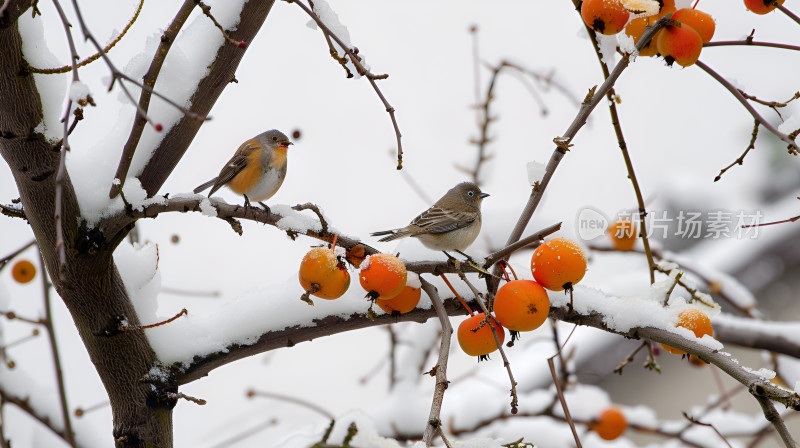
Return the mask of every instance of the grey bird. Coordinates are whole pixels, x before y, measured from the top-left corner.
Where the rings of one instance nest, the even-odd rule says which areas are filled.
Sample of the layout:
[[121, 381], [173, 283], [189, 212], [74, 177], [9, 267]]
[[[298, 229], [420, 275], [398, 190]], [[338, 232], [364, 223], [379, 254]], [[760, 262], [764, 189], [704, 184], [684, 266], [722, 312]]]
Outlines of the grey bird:
[[397, 229], [375, 232], [371, 236], [379, 236], [388, 235], [378, 241], [384, 242], [406, 237], [414, 237], [418, 239], [427, 247], [433, 250], [462, 252], [474, 242], [480, 232], [482, 220], [480, 207], [483, 199], [490, 195], [482, 192], [478, 186], [470, 182], [463, 182], [452, 188], [432, 206], [418, 216], [407, 226]]

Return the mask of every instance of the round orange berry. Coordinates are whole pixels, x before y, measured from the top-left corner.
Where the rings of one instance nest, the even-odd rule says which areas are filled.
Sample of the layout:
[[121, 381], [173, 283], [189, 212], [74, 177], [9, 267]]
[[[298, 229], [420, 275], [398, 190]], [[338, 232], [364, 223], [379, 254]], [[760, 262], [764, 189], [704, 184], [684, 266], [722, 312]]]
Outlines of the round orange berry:
[[630, 251], [635, 244], [637, 236], [637, 232], [635, 224], [629, 219], [621, 219], [609, 225], [608, 233], [615, 248], [621, 251]]
[[761, 15], [766, 14], [770, 12], [775, 9], [778, 5], [782, 5], [784, 2], [784, 0], [744, 0], [745, 7], [754, 13]]
[[682, 8], [673, 13], [672, 19], [694, 28], [700, 35], [704, 43], [709, 42], [713, 37], [715, 30], [715, 23], [713, 18], [708, 14], [700, 10], [689, 8]]
[[498, 321], [506, 328], [513, 331], [531, 331], [542, 325], [549, 315], [550, 303], [547, 293], [543, 287], [534, 281], [530, 280], [515, 280], [505, 284], [498, 290], [493, 303], [493, 310]]
[[[676, 326], [686, 328], [692, 331], [697, 338], [701, 338], [705, 335], [713, 335], [713, 328], [707, 314], [700, 310], [695, 308], [687, 308], [679, 313]], [[685, 354], [685, 352], [665, 344], [659, 344], [667, 351], [674, 354]]]
[[373, 291], [379, 298], [386, 299], [390, 299], [398, 295], [406, 285], [407, 273], [405, 266], [398, 258], [390, 254], [375, 254], [368, 257], [362, 262], [360, 272], [360, 283], [365, 290], [372, 293]]
[[593, 425], [591, 429], [595, 431], [599, 437], [605, 440], [614, 440], [624, 433], [628, 425], [627, 420], [622, 412], [617, 407], [611, 407], [604, 410], [598, 417], [598, 422]]
[[629, 16], [629, 12], [620, 0], [584, 0], [581, 6], [581, 15], [586, 25], [595, 31], [607, 35], [611, 35], [619, 33], [624, 27], [628, 20]]
[[415, 309], [421, 298], [421, 289], [406, 285], [398, 295], [390, 299], [377, 298], [376, 303], [384, 312], [391, 314], [393, 312], [397, 312], [403, 314]]
[[26, 260], [20, 260], [13, 265], [12, 270], [12, 278], [19, 283], [25, 284], [31, 281], [35, 276], [36, 272], [36, 268], [30, 261]]
[[[647, 27], [652, 25], [656, 19], [649, 17], [642, 17], [631, 20], [625, 28], [625, 33], [632, 38], [633, 38], [634, 44], [639, 44], [638, 43]], [[639, 52], [639, 56], [654, 56], [658, 53], [656, 44], [655, 44], [658, 34], [664, 30], [660, 29], [656, 34]]]
[[[498, 349], [498, 345], [495, 340], [493, 333], [489, 324], [485, 322], [485, 314], [479, 313], [464, 320], [459, 326], [457, 334], [457, 338], [460, 346], [467, 355], [474, 356], [484, 356], [493, 352]], [[495, 327], [500, 344], [504, 343], [505, 333], [502, 326], [496, 322], [495, 318], [489, 318]]]
[[658, 0], [660, 4], [660, 8], [659, 13], [654, 17], [660, 18], [671, 12], [676, 11], [675, 0]]
[[340, 261], [335, 255], [332, 249], [322, 247], [318, 247], [310, 250], [304, 257], [301, 263], [299, 273], [299, 280], [301, 285], [304, 289], [309, 290], [316, 284], [317, 291], [312, 293], [312, 295], [325, 299], [331, 300], [339, 298], [348, 290], [350, 283], [350, 276], [343, 261]]
[[576, 242], [563, 238], [556, 238], [543, 243], [534, 251], [531, 261], [531, 268], [534, 279], [544, 288], [554, 291], [569, 289], [580, 281], [586, 273], [587, 260], [585, 252]]
[[690, 26], [684, 25], [682, 26], [668, 26], [658, 35], [656, 45], [657, 43], [658, 52], [669, 61], [673, 60], [683, 67], [693, 65], [699, 58], [702, 48], [703, 40], [699, 33]]

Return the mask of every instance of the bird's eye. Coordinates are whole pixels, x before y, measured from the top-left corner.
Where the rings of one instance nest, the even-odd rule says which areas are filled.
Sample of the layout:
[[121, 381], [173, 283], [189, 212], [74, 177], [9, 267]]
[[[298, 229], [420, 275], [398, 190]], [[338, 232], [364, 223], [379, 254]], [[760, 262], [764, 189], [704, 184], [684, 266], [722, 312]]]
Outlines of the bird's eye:
[[272, 140], [275, 141], [277, 141], [277, 137], [273, 136]]
[[472, 197], [474, 196], [474, 192], [472, 191], [468, 191], [468, 196]]

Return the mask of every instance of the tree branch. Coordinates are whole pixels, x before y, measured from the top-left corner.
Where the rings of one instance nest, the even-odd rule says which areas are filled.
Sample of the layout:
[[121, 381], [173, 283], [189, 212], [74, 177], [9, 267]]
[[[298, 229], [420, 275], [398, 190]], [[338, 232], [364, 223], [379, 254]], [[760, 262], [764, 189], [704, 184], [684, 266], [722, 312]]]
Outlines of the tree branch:
[[735, 86], [703, 62], [698, 60], [695, 64], [727, 89], [745, 108], [752, 116], [768, 130], [778, 138], [787, 144], [789, 153], [793, 155], [798, 155], [798, 147], [796, 142], [788, 136], [780, 131], [760, 115]]
[[440, 298], [436, 289], [433, 285], [420, 277], [422, 283], [422, 287], [431, 300], [434, 309], [442, 327], [441, 338], [437, 363], [433, 368], [430, 373], [436, 380], [431, 408], [423, 436], [423, 440], [427, 446], [431, 446], [436, 436], [441, 429], [441, 420], [440, 415], [444, 394], [449, 385], [447, 377], [447, 367], [453, 330], [451, 325], [444, 305]]
[[[622, 73], [630, 63], [630, 55], [623, 55], [620, 61], [599, 88], [590, 90], [573, 121], [562, 136], [554, 139], [556, 146], [547, 164], [544, 175], [539, 183], [538, 188], [534, 187], [528, 200], [514, 228], [508, 238], [506, 245], [512, 244], [520, 238], [538, 205], [553, 175], [561, 160], [569, 149], [570, 142], [586, 122], [588, 117], [600, 101], [604, 100], [606, 96]], [[662, 18], [644, 32], [636, 46], [637, 51], [643, 49], [657, 32], [667, 24], [670, 19]], [[491, 285], [492, 290], [497, 287], [497, 282]], [[500, 271], [494, 271], [493, 274], [497, 275]]]
[[[155, 84], [168, 53], [180, 30], [197, 4], [195, 0], [185, 0], [175, 17], [166, 30], [162, 35], [161, 40], [150, 66], [143, 78], [143, 84], [152, 88]], [[125, 144], [115, 176], [120, 181], [120, 185], [112, 185], [109, 195], [114, 199], [124, 185], [133, 156], [148, 120], [141, 114], [136, 114], [130, 134]], [[142, 89], [137, 107], [146, 114], [149, 109], [152, 91], [147, 89]]]
[[[154, 196], [169, 176], [188, 148], [202, 123], [195, 118], [184, 115], [167, 133], [156, 148], [139, 178], [149, 198]], [[233, 79], [237, 68], [247, 50], [228, 44], [226, 40], [220, 47], [206, 77], [198, 83], [197, 89], [189, 101], [194, 112], [202, 116], [206, 116], [225, 88]], [[238, 41], [251, 42], [260, 29], [274, 4], [274, 0], [247, 1], [240, 14], [241, 19], [236, 29], [230, 33], [230, 37]]]

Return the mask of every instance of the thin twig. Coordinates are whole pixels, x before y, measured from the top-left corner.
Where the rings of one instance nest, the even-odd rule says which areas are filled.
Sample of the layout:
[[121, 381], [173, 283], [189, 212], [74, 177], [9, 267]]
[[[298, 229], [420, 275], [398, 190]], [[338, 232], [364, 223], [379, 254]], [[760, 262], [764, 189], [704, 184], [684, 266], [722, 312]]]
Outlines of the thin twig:
[[10, 217], [15, 218], [20, 218], [27, 221], [27, 217], [22, 206], [10, 205], [7, 204], [5, 205], [0, 204], [0, 214]]
[[487, 146], [491, 141], [488, 135], [490, 123], [495, 120], [491, 115], [490, 107], [494, 96], [494, 90], [498, 77], [504, 66], [502, 64], [497, 67], [489, 67], [492, 72], [484, 101], [477, 106], [481, 112], [481, 117], [479, 120], [479, 127], [480, 137], [477, 139], [472, 139], [471, 143], [475, 144], [477, 148], [477, 156], [474, 168], [472, 170], [462, 167], [458, 167], [472, 177], [472, 182], [479, 186], [481, 185], [479, 175], [483, 164], [493, 156], [487, 153]]
[[2, 4], [1, 6], [0, 4], [0, 18], [4, 14], [10, 2], [10, 0], [4, 0]]
[[119, 324], [118, 329], [122, 331], [135, 331], [154, 328], [156, 327], [165, 325], [172, 322], [180, 317], [188, 314], [188, 310], [184, 308], [182, 310], [172, 317], [166, 320], [155, 323], [154, 324], [137, 326], [138, 325], [129, 325], [123, 322]]
[[330, 420], [332, 420], [336, 417], [331, 412], [312, 402], [296, 397], [272, 392], [258, 391], [251, 389], [246, 392], [246, 396], [250, 398], [255, 397], [261, 397], [274, 399], [299, 405], [320, 414]]
[[212, 448], [227, 448], [236, 444], [236, 443], [260, 432], [268, 427], [276, 425], [278, 421], [274, 418], [270, 418], [238, 434], [226, 439], [223, 441], [212, 446]]
[[56, 381], [58, 388], [59, 398], [62, 415], [64, 422], [64, 432], [65, 438], [68, 444], [73, 447], [77, 446], [74, 436], [67, 398], [64, 378], [60, 354], [53, 324], [53, 318], [51, 306], [50, 283], [46, 271], [46, 265], [40, 251], [38, 251], [42, 282], [45, 314], [44, 326], [48, 335], [48, 339], [50, 344], [53, 364], [56, 375]]
[[[60, 155], [55, 184], [54, 213], [56, 237], [56, 247], [59, 257], [59, 268], [57, 273], [59, 277], [63, 277], [66, 264], [66, 251], [63, 233], [62, 221], [63, 199], [63, 186], [66, 174], [66, 163], [65, 165], [66, 154], [70, 149], [68, 139], [70, 126], [69, 119], [72, 107], [72, 103], [71, 92], [67, 92], [68, 97], [66, 106], [62, 120], [63, 124], [63, 132], [62, 145], [59, 151]], [[72, 84], [80, 82], [77, 66], [78, 55], [71, 32], [71, 26], [58, 0], [52, 0], [55, 6], [65, 31], [70, 50], [70, 60], [72, 67]], [[74, 5], [77, 0], [73, 0]]]
[[800, 91], [796, 92], [790, 99], [784, 102], [770, 101], [762, 100], [757, 97], [753, 95], [748, 94], [740, 89], [739, 88], [740, 93], [747, 99], [763, 105], [769, 107], [775, 111], [778, 116], [782, 119], [783, 118], [778, 109], [786, 107], [795, 100], [800, 99]]
[[[151, 87], [154, 86], [164, 62], [179, 32], [196, 5], [195, 0], [185, 0], [172, 22], [162, 36], [154, 57], [147, 72], [143, 77], [143, 84]], [[127, 141], [124, 146], [114, 179], [120, 179], [120, 188], [124, 185], [124, 181], [127, 176], [128, 171], [145, 126], [148, 121], [145, 117], [150, 105], [152, 90], [142, 89], [138, 103], [139, 110], [146, 112], [144, 116], [137, 113]], [[112, 199], [119, 193], [118, 185], [112, 185], [109, 195]]]
[[83, 408], [77, 407], [74, 412], [74, 416], [79, 418], [87, 414], [96, 410], [101, 409], [105, 407], [110, 406], [110, 401], [103, 401], [90, 406]]
[[750, 150], [754, 149], [760, 123], [756, 119], [749, 144], [743, 153], [733, 162], [729, 165], [722, 169], [718, 175], [714, 179], [714, 183], [720, 180], [722, 175], [734, 166], [738, 164], [739, 165], [743, 165], [744, 159]]
[[800, 24], [800, 17], [799, 17], [788, 9], [783, 5], [782, 4], [777, 4], [777, 9], [781, 10], [781, 11], [798, 24]]
[[441, 422], [440, 416], [444, 393], [449, 384], [447, 377], [447, 367], [453, 330], [447, 313], [436, 288], [430, 283], [424, 279], [420, 278], [422, 284], [422, 288], [429, 297], [438, 317], [441, 327], [441, 338], [439, 350], [439, 354], [436, 366], [432, 370], [432, 374], [436, 379], [431, 408], [423, 436], [423, 440], [427, 446], [431, 446], [437, 433], [437, 429], [441, 430], [441, 426], [439, 423], [438, 428], [434, 426], [433, 422]]
[[6, 404], [12, 404], [14, 405], [23, 412], [42, 424], [43, 426], [51, 431], [60, 438], [66, 442], [67, 440], [65, 433], [55, 427], [47, 416], [39, 414], [35, 408], [30, 403], [30, 397], [23, 397], [15, 396], [0, 388], [0, 397], [2, 397], [2, 402]]
[[798, 148], [797, 143], [788, 136], [781, 132], [759, 114], [735, 86], [703, 62], [698, 60], [695, 64], [725, 87], [745, 108], [759, 123], [781, 140], [787, 143], [789, 153], [793, 155], [798, 155]]
[[463, 272], [459, 272], [459, 276], [471, 290], [475, 297], [476, 301], [484, 314], [486, 320], [485, 321], [489, 326], [493, 335], [497, 346], [503, 360], [504, 367], [506, 368], [510, 382], [510, 394], [512, 398], [510, 405], [511, 407], [511, 414], [516, 414], [518, 411], [518, 399], [516, 387], [517, 383], [514, 378], [513, 373], [510, 366], [510, 362], [506, 355], [498, 335], [497, 329], [493, 323], [488, 310], [481, 297], [480, 293], [470, 281], [467, 278]]
[[385, 107], [390, 117], [395, 131], [397, 144], [397, 158], [398, 162], [397, 169], [402, 169], [402, 160], [403, 154], [401, 138], [401, 133], [395, 115], [395, 110], [389, 103], [376, 83], [376, 79], [384, 79], [387, 75], [375, 75], [365, 68], [360, 61], [360, 57], [356, 56], [352, 50], [334, 33], [326, 25], [312, 10], [301, 1], [297, 0], [284, 0], [288, 3], [296, 3], [324, 32], [331, 36], [348, 56], [360, 75], [365, 76]]
[[[645, 229], [647, 212], [641, 190], [632, 162], [623, 133], [615, 101], [616, 94], [613, 87], [607, 92], [608, 105], [612, 123], [624, 161], [628, 175], [628, 177], [631, 182], [637, 200], [639, 220], [641, 229]], [[655, 266], [647, 232], [640, 232], [649, 269], [650, 283], [655, 283]], [[586, 30], [593, 44], [597, 59], [601, 66], [604, 78], [608, 80], [609, 74], [609, 70], [607, 65], [603, 60], [596, 34], [585, 24]]]
[[613, 372], [617, 374], [622, 375], [624, 367], [634, 360], [636, 354], [643, 348], [648, 346], [649, 342], [645, 341], [640, 344], [628, 355], [628, 357], [616, 366]]
[[[588, 117], [600, 101], [604, 99], [622, 73], [630, 63], [630, 55], [623, 55], [620, 61], [601, 86], [590, 91], [573, 121], [562, 136], [554, 139], [556, 146], [547, 164], [544, 175], [537, 188], [533, 188], [526, 204], [514, 228], [510, 234], [506, 243], [508, 245], [518, 241], [542, 198], [551, 179], [561, 160], [569, 149], [570, 142], [585, 123]], [[662, 18], [644, 32], [636, 46], [637, 51], [643, 49], [658, 31], [665, 26], [669, 19]], [[498, 284], [493, 284], [491, 290], [495, 289]]]
[[[710, 297], [706, 298], [701, 296], [706, 294], [689, 285], [681, 279], [683, 272], [679, 272], [679, 275], [675, 279], [675, 283], [670, 288], [670, 290], [665, 299], [666, 301], [674, 288], [675, 284], [679, 285], [691, 295], [693, 300], [713, 308], [715, 303], [709, 303]], [[656, 270], [667, 275], [671, 273], [671, 269], [666, 269], [660, 265], [656, 264]], [[748, 317], [756, 317], [752, 316], [748, 315]]]
[[36, 240], [32, 240], [18, 249], [11, 253], [1, 258], [0, 259], [0, 270], [2, 270], [8, 262], [35, 244], [36, 244]]
[[675, 287], [679, 282], [683, 274], [683, 272], [678, 272], [669, 288], [668, 289], [665, 293], [664, 301], [663, 302], [664, 306], [667, 306], [669, 299], [669, 298], [673, 291]]
[[705, 43], [704, 42], [703, 47], [730, 46], [760, 46], [787, 49], [796, 51], [800, 51], [800, 46], [779, 43], [755, 41], [748, 39], [744, 40], [738, 41], [717, 41]]
[[449, 281], [444, 274], [440, 274], [439, 276], [448, 287], [470, 316], [474, 315], [473, 311], [466, 302], [455, 289]]
[[577, 447], [580, 448], [582, 447], [575, 425], [569, 411], [563, 392], [561, 385], [556, 372], [553, 357], [549, 357], [547, 361], [549, 366], [552, 378], [557, 391], [558, 397], [565, 415], [566, 420], [570, 427]]
[[318, 206], [312, 203], [308, 202], [309, 203], [295, 205], [292, 209], [297, 211], [308, 210], [312, 210], [317, 216], [319, 218], [322, 231], [323, 234], [327, 234], [329, 227], [327, 221], [324, 216], [322, 212]]
[[224, 28], [216, 19], [211, 13], [211, 7], [199, 0], [193, 0], [200, 8], [204, 14], [208, 17], [221, 33], [226, 41], [241, 48], [245, 48], [248, 44], [246, 42], [233, 39], [230, 36]]
[[[746, 308], [740, 305], [731, 297], [720, 290], [714, 290], [714, 285], [720, 282], [708, 278], [699, 271], [683, 264], [667, 259], [659, 250], [654, 250], [653, 255], [659, 262], [663, 261], [669, 263], [674, 263], [680, 266], [681, 270], [688, 272], [697, 277], [703, 282], [708, 285], [711, 290], [710, 293], [714, 294], [736, 309], [744, 315], [753, 318], [762, 319], [763, 317], [757, 309], [753, 308]], [[644, 253], [636, 249], [627, 251], [621, 251], [615, 248], [590, 245], [589, 248], [593, 251], [602, 252]], [[679, 284], [691, 294], [694, 298], [702, 303], [707, 302], [699, 296], [699, 291], [695, 288], [693, 288], [681, 280]], [[669, 270], [664, 269], [658, 264], [656, 264], [656, 270], [663, 273], [668, 274]]]
[[537, 241], [541, 241], [546, 237], [560, 230], [562, 223], [560, 222], [543, 229], [529, 236], [509, 245], [504, 248], [492, 253], [485, 258], [484, 268], [488, 268], [497, 262], [505, 259], [513, 253], [518, 250], [526, 247]]
[[[132, 18], [127, 23], [121, 32], [105, 47], [91, 56], [83, 60], [76, 65], [78, 69], [100, 58], [102, 53], [106, 53], [112, 49], [121, 40], [136, 21], [143, 7], [144, 0], [140, 0], [137, 8]], [[66, 65], [61, 67], [44, 69], [30, 66], [25, 67], [31, 72], [41, 74], [57, 74], [70, 72], [73, 68], [73, 65]]]

